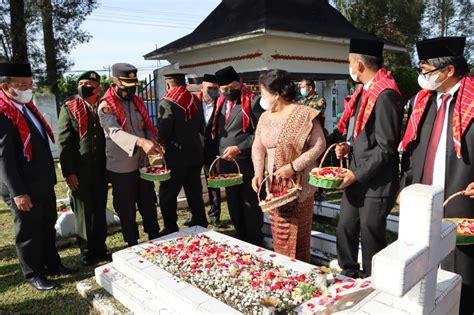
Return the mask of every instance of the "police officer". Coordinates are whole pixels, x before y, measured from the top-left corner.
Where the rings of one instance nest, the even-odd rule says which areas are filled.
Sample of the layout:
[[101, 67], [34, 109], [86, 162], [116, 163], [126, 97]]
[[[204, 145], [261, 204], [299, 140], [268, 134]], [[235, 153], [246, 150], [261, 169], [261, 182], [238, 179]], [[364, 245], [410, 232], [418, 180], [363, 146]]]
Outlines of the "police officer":
[[113, 76], [113, 84], [106, 92], [99, 105], [98, 115], [105, 134], [106, 149], [107, 179], [112, 184], [113, 194], [113, 205], [120, 218], [124, 240], [131, 246], [136, 245], [139, 238], [138, 226], [136, 222], [136, 213], [137, 207], [143, 219], [143, 226], [150, 239], [157, 238], [159, 231], [159, 225], [157, 220], [156, 199], [154, 188], [154, 183], [141, 179], [138, 170], [146, 164], [146, 154], [161, 154], [160, 146], [156, 144], [157, 132], [147, 112], [146, 106], [141, 98], [135, 95], [136, 88], [139, 84], [136, 75], [138, 70], [133, 66], [126, 63], [117, 63], [112, 66]]
[[107, 185], [105, 173], [106, 162], [105, 155], [105, 137], [98, 118], [97, 111], [99, 96], [101, 90], [99, 74], [93, 71], [88, 71], [78, 77], [78, 97], [67, 101], [61, 110], [58, 122], [58, 145], [60, 153], [61, 170], [71, 192], [71, 205], [75, 215], [76, 232], [81, 253], [80, 262], [84, 265], [91, 265], [100, 260], [110, 260], [110, 255], [107, 251], [105, 242], [107, 235], [106, 215], [105, 211], [107, 199]]

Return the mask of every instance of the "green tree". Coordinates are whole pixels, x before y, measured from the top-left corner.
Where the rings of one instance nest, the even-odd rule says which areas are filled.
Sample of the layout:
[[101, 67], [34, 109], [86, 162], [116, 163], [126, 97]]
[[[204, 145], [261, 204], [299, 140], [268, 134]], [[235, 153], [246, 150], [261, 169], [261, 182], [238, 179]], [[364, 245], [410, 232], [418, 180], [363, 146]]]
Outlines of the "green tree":
[[423, 0], [387, 0], [383, 1], [377, 0], [334, 0], [333, 5], [355, 26], [359, 29], [374, 35], [405, 46], [410, 51], [407, 53], [386, 53], [385, 57], [387, 65], [394, 68], [400, 66], [411, 66], [411, 56], [415, 42], [421, 38], [422, 34], [422, 27], [421, 23], [425, 5]]
[[394, 77], [401, 92], [403, 99], [403, 104], [406, 104], [420, 89], [419, 85], [417, 80], [418, 76], [417, 72], [411, 67], [399, 67], [391, 73]]

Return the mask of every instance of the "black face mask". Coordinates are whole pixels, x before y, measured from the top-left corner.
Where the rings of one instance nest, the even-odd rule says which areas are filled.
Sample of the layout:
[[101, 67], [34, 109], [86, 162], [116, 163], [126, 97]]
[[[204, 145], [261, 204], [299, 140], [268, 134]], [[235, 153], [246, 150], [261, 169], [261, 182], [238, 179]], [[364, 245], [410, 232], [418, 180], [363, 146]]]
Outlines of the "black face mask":
[[95, 87], [87, 86], [83, 85], [78, 87], [78, 93], [81, 98], [88, 98], [94, 95], [94, 93]]
[[117, 87], [117, 95], [121, 98], [125, 100], [129, 101], [133, 100], [133, 98], [136, 92], [136, 87], [132, 87], [124, 88]]
[[227, 101], [235, 101], [239, 99], [241, 94], [241, 90], [239, 89], [229, 89], [231, 90], [227, 91], [224, 93], [223, 94], [225, 97]]

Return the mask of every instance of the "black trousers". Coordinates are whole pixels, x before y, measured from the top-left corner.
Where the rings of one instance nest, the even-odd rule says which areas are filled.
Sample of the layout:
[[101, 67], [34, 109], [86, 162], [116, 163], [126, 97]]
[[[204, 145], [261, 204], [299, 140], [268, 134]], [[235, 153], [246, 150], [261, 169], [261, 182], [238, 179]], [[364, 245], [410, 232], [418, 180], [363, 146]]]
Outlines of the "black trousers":
[[55, 270], [60, 266], [61, 262], [56, 246], [56, 235], [55, 224], [57, 219], [56, 198], [54, 191], [52, 189], [50, 192], [41, 196], [31, 197], [33, 206], [30, 211], [20, 211], [12, 199], [6, 200], [11, 209], [14, 220], [16, 251], [19, 259], [21, 271], [26, 279], [37, 276], [44, 276], [45, 269]]
[[192, 217], [191, 225], [199, 225], [207, 228], [208, 223], [206, 218], [204, 204], [202, 195], [201, 172], [201, 166], [197, 165], [198, 166], [169, 166], [171, 173], [171, 179], [160, 183], [159, 194], [159, 199], [161, 211], [166, 229], [171, 230], [178, 230], [177, 219], [177, 198], [181, 189], [183, 187]]
[[[207, 187], [207, 191], [208, 189], [209, 202], [211, 207], [209, 211], [208, 210], [208, 215], [211, 220], [215, 222], [219, 222], [220, 221], [221, 209], [221, 193], [220, 189], [212, 188]], [[212, 162], [211, 160], [211, 163], [205, 163], [203, 166], [204, 171], [206, 179], [207, 180], [209, 176], [210, 166]]]
[[474, 245], [464, 245], [460, 246], [457, 246], [454, 251], [443, 260], [441, 264], [442, 269], [456, 273], [462, 276], [463, 285], [462, 283], [460, 306], [460, 314], [474, 314]]
[[394, 204], [395, 198], [381, 197], [365, 197], [364, 194], [351, 193], [346, 190], [343, 195], [340, 216], [337, 228], [337, 252], [339, 265], [344, 270], [359, 270], [359, 265], [357, 261], [359, 238], [360, 237], [362, 248], [362, 265], [364, 273], [368, 276], [371, 276], [372, 264], [372, 257], [387, 245], [385, 236], [386, 224], [386, 219]]
[[118, 214], [120, 219], [123, 237], [125, 241], [130, 245], [136, 244], [139, 238], [138, 226], [136, 222], [136, 214], [137, 208], [142, 217], [144, 230], [148, 235], [150, 240], [157, 237], [160, 229], [157, 216], [156, 202], [157, 200], [153, 182], [147, 181], [140, 178], [139, 170], [129, 173], [118, 173], [107, 171], [107, 175], [108, 181], [112, 184], [113, 194], [113, 202], [114, 208]]
[[79, 173], [78, 177], [80, 185], [76, 191], [72, 192], [70, 200], [72, 209], [75, 214], [75, 221], [77, 237], [82, 256], [99, 255], [103, 254], [108, 250], [105, 243], [107, 235], [106, 209], [107, 197], [107, 182], [104, 174], [96, 176], [93, 178], [85, 178]]
[[[236, 231], [236, 237], [241, 240], [260, 246], [262, 245], [263, 241], [262, 227], [263, 225], [263, 213], [259, 205], [257, 194], [252, 190], [251, 181], [254, 175], [253, 166], [251, 160], [239, 161], [240, 168], [243, 175], [243, 184], [226, 188], [226, 193], [229, 212], [231, 219]], [[220, 163], [221, 172], [224, 173], [231, 172], [235, 172], [235, 165], [231, 162], [221, 160]]]

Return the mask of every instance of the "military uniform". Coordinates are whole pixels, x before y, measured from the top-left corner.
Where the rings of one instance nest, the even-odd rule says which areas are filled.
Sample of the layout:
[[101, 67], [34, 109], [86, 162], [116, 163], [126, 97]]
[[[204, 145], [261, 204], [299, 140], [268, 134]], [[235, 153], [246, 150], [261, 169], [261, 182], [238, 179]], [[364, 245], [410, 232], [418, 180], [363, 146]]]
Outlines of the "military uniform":
[[[64, 178], [73, 175], [78, 176], [79, 187], [71, 193], [71, 205], [75, 215], [76, 232], [81, 252], [81, 258], [88, 259], [95, 257], [103, 257], [107, 251], [105, 243], [107, 235], [106, 215], [105, 211], [107, 199], [107, 193], [105, 149], [105, 139], [104, 132], [100, 125], [96, 104], [89, 104], [80, 98], [70, 100], [62, 107], [58, 122], [58, 145], [60, 153], [61, 168]], [[100, 76], [94, 72], [86, 72], [80, 76], [78, 80], [89, 80], [100, 82]], [[80, 111], [87, 118], [82, 127], [79, 122], [82, 118], [77, 115]]]
[[320, 96], [316, 93], [312, 94], [314, 95], [308, 97], [304, 97], [302, 96], [297, 99], [297, 103], [302, 105], [306, 105], [311, 107], [323, 113], [326, 107], [326, 103], [325, 99]]
[[[156, 206], [156, 194], [154, 190], [154, 183], [140, 178], [139, 169], [146, 165], [146, 154], [136, 144], [139, 138], [153, 140], [154, 137], [149, 127], [145, 123], [149, 118], [146, 113], [140, 111], [135, 99], [127, 100], [118, 97], [112, 86], [106, 93], [100, 103], [98, 112], [100, 123], [104, 130], [106, 149], [107, 179], [112, 184], [113, 194], [113, 205], [120, 218], [124, 240], [131, 246], [137, 243], [139, 237], [138, 226], [136, 222], [136, 213], [137, 207], [143, 219], [143, 226], [150, 239], [157, 238], [159, 230]], [[136, 77], [136, 68], [128, 64], [114, 64], [113, 69], [113, 75], [121, 80], [127, 85], [138, 84]], [[124, 115], [120, 122], [112, 107], [117, 106]], [[107, 101], [107, 95], [116, 101], [115, 106], [111, 101]]]
[[[181, 189], [184, 188], [192, 219], [189, 226], [198, 225], [205, 227], [209, 224], [206, 218], [202, 194], [201, 173], [203, 162], [203, 152], [199, 133], [200, 127], [200, 119], [197, 113], [197, 98], [190, 93], [184, 85], [175, 87], [160, 101], [158, 119], [159, 142], [165, 147], [165, 160], [168, 167], [171, 171], [171, 179], [160, 184], [159, 199], [165, 227], [164, 233], [170, 233], [178, 230], [177, 221], [177, 197]], [[182, 72], [173, 70], [164, 73], [165, 78], [184, 77]]]

